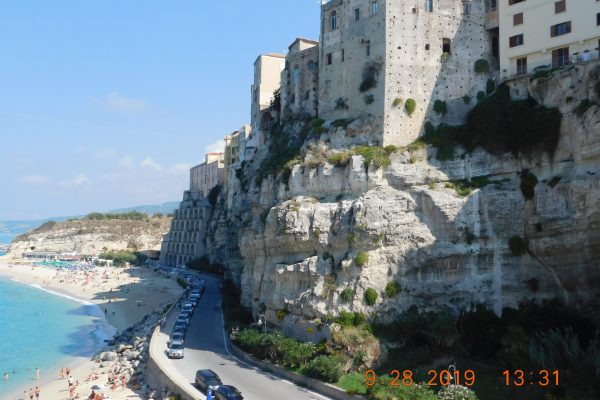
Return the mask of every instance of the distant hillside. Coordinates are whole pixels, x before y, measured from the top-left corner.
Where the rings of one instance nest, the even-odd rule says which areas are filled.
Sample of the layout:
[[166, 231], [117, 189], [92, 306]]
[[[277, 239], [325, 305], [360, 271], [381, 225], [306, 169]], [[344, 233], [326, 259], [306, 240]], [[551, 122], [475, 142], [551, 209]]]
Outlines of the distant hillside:
[[[28, 232], [15, 237], [8, 250], [8, 256], [20, 257], [24, 251], [34, 250], [43, 251], [77, 252], [81, 254], [96, 255], [107, 250], [159, 250], [163, 235], [168, 232], [172, 218], [164, 216], [160, 217], [126, 218], [105, 218], [114, 214], [104, 214], [94, 213], [105, 217], [91, 219], [85, 218], [60, 222], [48, 221]], [[131, 213], [135, 216], [142, 214]]]
[[[12, 220], [0, 221], [0, 243], [10, 243], [14, 237], [30, 231], [43, 224], [50, 221], [59, 222], [83, 217], [80, 215], [76, 215], [72, 216], [53, 217], [40, 220]], [[173, 212], [178, 207], [179, 203], [177, 202], [169, 202], [157, 205], [144, 205], [118, 209], [108, 211], [108, 213], [123, 213], [135, 210], [151, 215], [158, 213], [166, 215]]]

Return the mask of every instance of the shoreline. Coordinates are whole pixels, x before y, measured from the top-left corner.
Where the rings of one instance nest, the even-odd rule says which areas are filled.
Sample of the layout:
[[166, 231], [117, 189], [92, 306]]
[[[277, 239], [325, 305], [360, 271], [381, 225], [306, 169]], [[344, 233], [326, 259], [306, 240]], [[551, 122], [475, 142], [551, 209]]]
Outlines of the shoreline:
[[[30, 286], [56, 296], [60, 296], [87, 306], [91, 306], [93, 310], [92, 317], [101, 318], [99, 337], [92, 331], [97, 344], [89, 356], [65, 357], [58, 361], [62, 364], [41, 373], [40, 381], [31, 380], [6, 394], [9, 400], [19, 400], [29, 398], [25, 392], [32, 386], [39, 385], [41, 390], [40, 398], [65, 399], [69, 398], [67, 380], [59, 377], [61, 366], [69, 366], [73, 377], [81, 382], [77, 390], [81, 398], [86, 398], [91, 391], [91, 386], [95, 384], [105, 384], [102, 368], [103, 363], [99, 365], [97, 358], [101, 352], [108, 350], [110, 346], [107, 342], [142, 320], [147, 316], [162, 309], [167, 302], [175, 300], [183, 291], [176, 282], [142, 267], [119, 268], [115, 267], [95, 267], [95, 278], [91, 281], [87, 275], [84, 284], [82, 280], [85, 275], [82, 271], [60, 271], [55, 268], [28, 264], [14, 264], [15, 260], [10, 260], [0, 256], [0, 279], [7, 279], [17, 283]], [[122, 389], [120, 383], [118, 390], [105, 392], [114, 400], [130, 400], [141, 399], [134, 391], [127, 387]], [[86, 381], [87, 377], [96, 372], [100, 377], [95, 381]], [[155, 290], [160, 290], [163, 295], [157, 297]]]

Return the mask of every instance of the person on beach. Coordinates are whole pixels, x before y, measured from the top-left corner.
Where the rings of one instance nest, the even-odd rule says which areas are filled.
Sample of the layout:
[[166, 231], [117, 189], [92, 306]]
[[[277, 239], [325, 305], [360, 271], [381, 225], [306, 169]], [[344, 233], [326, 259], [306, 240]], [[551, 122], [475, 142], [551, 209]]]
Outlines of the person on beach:
[[74, 382], [73, 377], [69, 375], [68, 380], [68, 384], [69, 388], [73, 387], [74, 386]]
[[3, 379], [6, 383], [9, 379], [9, 375], [8, 372], [5, 372], [3, 376]]
[[73, 385], [71, 385], [69, 391], [69, 397], [70, 395], [69, 399], [75, 399], [75, 386]]
[[70, 374], [71, 371], [69, 367], [66, 367], [65, 369], [65, 373], [67, 377], [71, 375]]
[[36, 380], [39, 380], [40, 378], [40, 369], [38, 368], [36, 368]]
[[60, 372], [60, 378], [61, 380], [64, 379], [65, 375], [65, 371], [64, 367], [61, 367]]
[[36, 386], [35, 391], [35, 396], [36, 400], [39, 400], [40, 394], [40, 390], [39, 386]]
[[[28, 391], [30, 400], [33, 400], [34, 396], [34, 392], [33, 388], [30, 388], [29, 393]], [[25, 393], [27, 393], [26, 391]]]
[[121, 382], [122, 390], [124, 390], [125, 389], [126, 381], [125, 375], [122, 375], [121, 378]]

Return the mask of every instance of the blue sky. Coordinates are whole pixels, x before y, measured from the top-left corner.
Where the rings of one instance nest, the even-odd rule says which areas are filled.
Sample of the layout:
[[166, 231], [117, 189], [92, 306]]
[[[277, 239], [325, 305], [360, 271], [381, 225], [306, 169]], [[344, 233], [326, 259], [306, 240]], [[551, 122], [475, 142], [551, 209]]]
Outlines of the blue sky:
[[259, 53], [286, 51], [289, 44], [298, 36], [317, 39], [319, 28], [319, 0], [143, 1], [58, 1], [6, 2], [0, 14], [0, 211], [0, 219], [28, 219], [87, 213], [91, 211], [178, 200], [188, 183], [188, 168], [202, 161], [205, 150], [214, 148], [222, 137], [249, 121], [249, 103], [254, 61]]

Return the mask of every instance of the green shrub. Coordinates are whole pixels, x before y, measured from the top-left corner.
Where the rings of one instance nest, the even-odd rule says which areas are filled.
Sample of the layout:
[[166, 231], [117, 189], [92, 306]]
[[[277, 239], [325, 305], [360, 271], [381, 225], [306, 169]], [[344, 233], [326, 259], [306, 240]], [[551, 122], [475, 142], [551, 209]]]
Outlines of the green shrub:
[[414, 99], [410, 98], [408, 98], [405, 103], [405, 109], [408, 115], [411, 116], [413, 116], [412, 115], [416, 109], [416, 102]]
[[336, 385], [350, 394], [358, 394], [363, 395], [367, 393], [367, 387], [365, 384], [365, 377], [364, 373], [360, 372], [355, 372], [351, 374], [344, 374], [339, 380]]
[[467, 95], [464, 95], [463, 98], [462, 98], [465, 104], [470, 104], [471, 100], [471, 97]]
[[350, 151], [341, 151], [343, 152], [335, 153], [328, 157], [328, 162], [338, 167], [346, 167], [348, 164], [354, 152]]
[[318, 227], [317, 227], [313, 229], [313, 234], [315, 238], [319, 238], [321, 234], [322, 233], [320, 228]]
[[372, 104], [374, 101], [374, 96], [371, 94], [363, 96], [363, 100], [365, 104]]
[[435, 100], [433, 106], [433, 111], [441, 115], [446, 115], [448, 110], [447, 111], [447, 106], [446, 102], [438, 99], [439, 100]]
[[485, 177], [479, 177], [477, 178], [473, 178], [470, 182], [466, 180], [459, 180], [451, 182], [446, 182], [444, 187], [454, 189], [457, 195], [464, 197], [469, 195], [476, 189], [484, 187], [494, 182]]
[[385, 293], [386, 297], [391, 298], [395, 297], [396, 296], [401, 292], [402, 288], [399, 282], [398, 282], [394, 280], [387, 283], [385, 289]]
[[439, 400], [477, 400], [477, 396], [473, 391], [466, 387], [461, 385], [456, 385], [452, 384], [452, 385], [445, 386], [438, 392], [438, 396]]
[[392, 106], [395, 107], [399, 107], [402, 103], [402, 99], [400, 98], [395, 98], [393, 101]]
[[528, 250], [526, 241], [522, 238], [519, 236], [512, 236], [509, 240], [508, 244], [512, 255], [515, 256], [521, 256], [527, 253]]
[[352, 323], [354, 324], [352, 325], [357, 327], [363, 325], [366, 321], [366, 315], [360, 312], [355, 312], [354, 315], [354, 316]]
[[141, 253], [132, 251], [114, 251], [106, 251], [99, 254], [98, 258], [106, 260], [112, 260], [114, 266], [123, 266], [127, 263], [137, 265], [142, 265], [145, 260], [146, 260], [146, 256]]
[[365, 290], [364, 297], [365, 301], [367, 305], [372, 306], [376, 303], [378, 296], [377, 292], [372, 288], [368, 288]]
[[287, 316], [289, 312], [288, 311], [283, 309], [280, 309], [276, 311], [276, 316], [278, 320], [282, 320]]
[[548, 183], [549, 186], [553, 188], [560, 182], [561, 178], [560, 176], [554, 176]]
[[[436, 188], [436, 182], [434, 181], [429, 181], [428, 184], [429, 189], [431, 190], [435, 190]], [[413, 163], [415, 162], [410, 162]]]
[[352, 232], [348, 234], [346, 238], [347, 240], [347, 242], [350, 247], [354, 246], [354, 245], [356, 241], [356, 234]]
[[387, 152], [384, 148], [376, 146], [358, 146], [354, 151], [355, 153], [364, 157], [365, 161], [365, 165], [367, 168], [371, 165], [374, 165], [376, 169], [389, 166], [392, 163]]
[[334, 383], [338, 381], [342, 374], [340, 363], [336, 357], [321, 355], [308, 362], [302, 371], [307, 376], [325, 381], [325, 382]]
[[583, 99], [575, 109], [574, 111], [575, 113], [578, 117], [582, 117], [587, 111], [590, 108], [594, 105], [596, 105], [596, 103], [587, 99]]
[[314, 129], [321, 128], [325, 122], [326, 121], [320, 118], [315, 118], [311, 120], [311, 128]]
[[478, 102], [480, 102], [484, 100], [486, 96], [485, 92], [481, 91], [478, 91], [477, 95], [476, 96]]
[[571, 96], [567, 96], [565, 99], [565, 101], [567, 104], [572, 102], [574, 98]]
[[600, 98], [600, 79], [599, 79], [594, 86], [594, 90], [596, 94], [597, 97]]
[[496, 85], [494, 81], [490, 79], [488, 79], [486, 83], [486, 94], [489, 95], [493, 93], [496, 88]]
[[521, 180], [520, 184], [520, 188], [523, 195], [527, 200], [531, 200], [535, 193], [535, 186], [537, 185], [538, 181], [537, 177], [534, 174], [527, 170], [523, 170], [520, 175]]
[[298, 368], [304, 365], [316, 356], [316, 346], [312, 343], [303, 343], [291, 338], [284, 338], [284, 349], [281, 363], [288, 368]]
[[377, 83], [376, 79], [372, 76], [366, 76], [361, 83], [359, 87], [360, 92], [365, 92], [373, 88], [377, 85]]
[[385, 152], [389, 155], [399, 150], [398, 149], [395, 145], [388, 145], [384, 147]]
[[374, 400], [438, 400], [438, 398], [432, 389], [428, 386], [424, 384], [415, 384], [408, 386], [406, 386], [401, 383], [397, 386], [391, 386], [392, 377], [386, 375], [377, 377], [377, 384], [368, 389], [368, 398]]
[[215, 186], [209, 191], [209, 192], [207, 197], [211, 205], [214, 206], [216, 205], [218, 197], [221, 191], [222, 186], [223, 185], [219, 184]]
[[184, 279], [180, 277], [179, 276], [176, 280], [177, 283], [184, 289], [186, 289], [188, 285], [188, 282]]
[[480, 59], [475, 62], [474, 67], [475, 72], [480, 73], [489, 73], [489, 64], [487, 60], [485, 59]]
[[349, 108], [349, 106], [346, 99], [339, 97], [341, 98], [336, 99], [335, 106], [335, 110], [348, 110]]
[[369, 258], [369, 256], [367, 252], [364, 252], [360, 251], [356, 256], [355, 255], [354, 262], [356, 266], [361, 267], [365, 266], [368, 262]]
[[337, 321], [340, 325], [345, 327], [352, 326], [353, 324], [354, 318], [354, 314], [353, 312], [341, 311], [338, 316]]
[[354, 295], [354, 291], [353, 290], [349, 288], [344, 288], [346, 289], [343, 289], [340, 295], [341, 299], [345, 302], [347, 302], [351, 300]]

